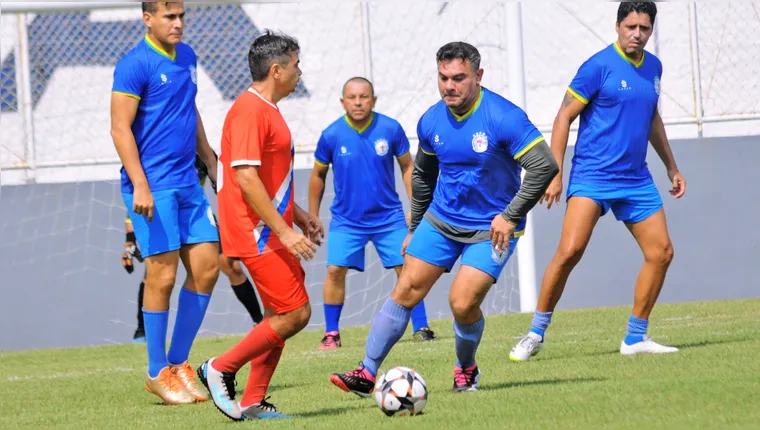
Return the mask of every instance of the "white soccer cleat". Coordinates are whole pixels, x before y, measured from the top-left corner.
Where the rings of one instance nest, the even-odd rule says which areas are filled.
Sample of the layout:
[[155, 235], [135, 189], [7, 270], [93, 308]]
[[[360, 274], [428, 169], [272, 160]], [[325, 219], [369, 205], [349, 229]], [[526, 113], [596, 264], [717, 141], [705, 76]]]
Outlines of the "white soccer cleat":
[[197, 372], [202, 382], [208, 389], [212, 399], [218, 410], [233, 421], [242, 421], [244, 418], [239, 405], [235, 400], [235, 375], [228, 373], [218, 371], [212, 367], [213, 358], [201, 364]]
[[509, 359], [514, 362], [525, 362], [538, 353], [542, 348], [544, 343], [542, 337], [534, 332], [530, 332], [522, 338], [512, 349], [509, 355]]
[[680, 350], [675, 347], [662, 345], [655, 342], [647, 336], [643, 336], [643, 341], [628, 345], [623, 341], [621, 342], [620, 353], [625, 356], [630, 356], [638, 354], [661, 354], [677, 352]]

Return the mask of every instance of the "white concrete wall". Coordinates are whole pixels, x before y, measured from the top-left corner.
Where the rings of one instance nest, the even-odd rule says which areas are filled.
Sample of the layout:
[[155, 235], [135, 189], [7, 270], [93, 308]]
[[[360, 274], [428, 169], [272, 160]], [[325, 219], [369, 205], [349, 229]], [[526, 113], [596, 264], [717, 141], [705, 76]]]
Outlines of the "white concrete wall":
[[[484, 85], [508, 95], [505, 11], [499, 2], [378, 2], [370, 6], [372, 75], [377, 89], [379, 111], [397, 118], [412, 137], [420, 114], [438, 99], [435, 81], [435, 52], [443, 43], [458, 39], [475, 44], [483, 55]], [[307, 154], [323, 128], [342, 113], [338, 102], [340, 87], [348, 77], [365, 74], [361, 4], [354, 2], [312, 2], [277, 4], [248, 4], [241, 6], [258, 28], [279, 29], [295, 36], [301, 41], [303, 78], [312, 97], [287, 99], [280, 104], [293, 132], [298, 149]], [[583, 60], [615, 39], [614, 26], [617, 3], [583, 2], [523, 2], [526, 77], [528, 114], [547, 134], [565, 89]], [[109, 66], [58, 67], [34, 112], [34, 134], [38, 163], [117, 159], [109, 134], [109, 100], [113, 68]], [[705, 116], [760, 113], [760, 19], [756, 5], [748, 1], [724, 1], [699, 4], [700, 57]], [[687, 3], [659, 3], [656, 38], [647, 48], [658, 53], [664, 64], [662, 87], [662, 112], [666, 119], [695, 117], [695, 104]], [[0, 184], [23, 182], [25, 173], [7, 168], [24, 162], [25, 144], [21, 114], [4, 112], [0, 121]], [[213, 147], [218, 147], [224, 115], [231, 102], [224, 100], [206, 71], [200, 66], [198, 103]], [[118, 178], [118, 162], [101, 166], [39, 169], [36, 180], [43, 182], [98, 180]], [[705, 136], [760, 135], [760, 121], [704, 125]], [[17, 43], [16, 15], [2, 15], [0, 22], [0, 54], [4, 61]], [[90, 21], [118, 21], [139, 19], [139, 9], [98, 10], [90, 13]], [[695, 125], [668, 126], [670, 137], [695, 137], [698, 131]], [[301, 166], [311, 166], [308, 155], [299, 159]]]

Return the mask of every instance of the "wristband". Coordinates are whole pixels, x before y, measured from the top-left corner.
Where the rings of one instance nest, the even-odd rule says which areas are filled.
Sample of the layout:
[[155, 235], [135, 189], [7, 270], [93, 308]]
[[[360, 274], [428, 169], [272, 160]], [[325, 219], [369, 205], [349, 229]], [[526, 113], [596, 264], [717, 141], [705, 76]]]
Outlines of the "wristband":
[[134, 232], [129, 232], [127, 233], [126, 234], [126, 241], [129, 242], [136, 243], [136, 238]]

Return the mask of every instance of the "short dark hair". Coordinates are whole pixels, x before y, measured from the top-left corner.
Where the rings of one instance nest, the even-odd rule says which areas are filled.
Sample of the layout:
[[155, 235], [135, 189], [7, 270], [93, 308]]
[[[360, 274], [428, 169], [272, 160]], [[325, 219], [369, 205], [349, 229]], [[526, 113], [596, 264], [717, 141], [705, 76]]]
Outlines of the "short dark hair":
[[290, 59], [290, 55], [294, 52], [300, 52], [300, 47], [296, 39], [283, 33], [276, 33], [266, 29], [265, 32], [254, 40], [250, 48], [248, 55], [248, 62], [252, 78], [254, 82], [259, 82], [266, 79], [273, 64], [286, 65]]
[[367, 78], [356, 76], [349, 79], [344, 83], [341, 94], [345, 93], [346, 86], [351, 82], [363, 82], [367, 83], [370, 87], [371, 91], [371, 93], [374, 97], [374, 86]]
[[640, 14], [645, 13], [649, 15], [652, 25], [654, 25], [657, 12], [657, 8], [655, 2], [627, 2], [625, 1], [620, 3], [617, 13], [617, 23], [620, 24], [630, 13], [635, 12]]
[[167, 2], [158, 2], [152, 1], [154, 2], [142, 2], [142, 11], [154, 14], [158, 11], [158, 7], [159, 3], [164, 3], [165, 7]]
[[458, 59], [465, 61], [470, 61], [474, 71], [479, 69], [480, 67], [481, 56], [479, 52], [474, 46], [464, 42], [450, 42], [440, 48], [435, 56], [438, 63], [452, 61]]

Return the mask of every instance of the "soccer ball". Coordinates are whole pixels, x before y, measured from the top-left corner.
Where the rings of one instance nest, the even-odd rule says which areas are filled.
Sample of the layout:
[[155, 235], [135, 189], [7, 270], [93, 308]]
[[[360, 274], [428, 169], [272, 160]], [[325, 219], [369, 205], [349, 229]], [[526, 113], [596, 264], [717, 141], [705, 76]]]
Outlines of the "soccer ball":
[[388, 416], [394, 416], [415, 415], [421, 413], [427, 402], [428, 394], [425, 380], [415, 370], [405, 367], [396, 367], [389, 370], [377, 379], [374, 390], [374, 398], [379, 408]]

